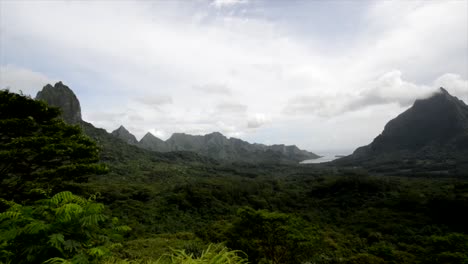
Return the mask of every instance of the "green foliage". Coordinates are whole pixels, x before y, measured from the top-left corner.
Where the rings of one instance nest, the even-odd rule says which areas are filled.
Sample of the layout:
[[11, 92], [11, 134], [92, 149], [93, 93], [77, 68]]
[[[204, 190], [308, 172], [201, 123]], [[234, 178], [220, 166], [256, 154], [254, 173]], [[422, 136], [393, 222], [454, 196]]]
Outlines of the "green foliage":
[[[131, 146], [88, 123], [80, 123], [86, 133], [95, 140], [102, 150], [99, 157], [110, 169], [110, 173], [103, 176], [89, 175], [102, 171], [95, 143], [81, 134], [78, 127], [65, 125], [57, 116], [57, 110], [25, 97], [2, 91], [0, 99], [0, 263], [98, 263], [219, 263], [244, 263], [243, 254], [220, 246], [205, 247], [209, 243], [224, 243], [230, 248], [245, 251], [252, 263], [403, 263], [408, 264], [433, 263], [468, 264], [468, 217], [462, 213], [468, 210], [468, 181], [457, 178], [410, 178], [381, 176], [395, 166], [396, 176], [406, 169], [399, 164], [389, 163], [375, 168], [379, 176], [372, 176], [362, 169], [330, 167], [326, 165], [222, 164], [189, 152], [157, 153]], [[106, 216], [105, 211], [119, 217], [124, 225]], [[52, 198], [32, 203], [38, 197], [44, 197], [60, 191]], [[90, 199], [84, 199], [63, 190], [70, 190], [84, 197], [99, 193]], [[466, 174], [465, 164], [459, 164], [457, 170]], [[122, 233], [130, 231], [129, 225], [132, 229], [130, 236], [124, 241]]]
[[[90, 174], [104, 173], [106, 169], [103, 165], [96, 163], [98, 159], [98, 150], [94, 142], [81, 133], [80, 127], [65, 124], [58, 116], [60, 112], [55, 108], [48, 107], [45, 103], [34, 100], [2, 89], [0, 96], [0, 197], [10, 200], [23, 201], [40, 197], [47, 193], [58, 192], [62, 187], [62, 182], [71, 180], [79, 182], [85, 181]], [[38, 190], [43, 190], [41, 194]]]
[[298, 263], [306, 261], [314, 253], [315, 245], [318, 241], [318, 235], [314, 228], [307, 227], [306, 223], [300, 219], [287, 214], [262, 210], [257, 211], [247, 207], [239, 210], [238, 214], [240, 219], [234, 222], [232, 229], [228, 231], [228, 246], [234, 248], [239, 249], [247, 253], [253, 262], [262, 262], [278, 264], [281, 263]]
[[181, 232], [177, 233], [158, 234], [148, 238], [142, 238], [125, 241], [122, 243], [122, 247], [114, 250], [114, 256], [124, 259], [142, 259], [146, 258], [153, 259], [157, 259], [163, 256], [173, 253], [173, 249], [183, 250], [187, 253], [199, 256], [206, 247], [206, 243], [192, 233], [186, 232]]
[[6, 211], [0, 214], [0, 261], [15, 263], [96, 263], [104, 257], [109, 255], [112, 249], [120, 245], [110, 238], [121, 238], [120, 234], [130, 230], [125, 226], [120, 226], [116, 220], [109, 221], [108, 216], [103, 213], [104, 206], [91, 199], [87, 199], [74, 195], [70, 192], [66, 191], [58, 193], [49, 199], [38, 200], [35, 204], [26, 206], [15, 204]]
[[205, 249], [197, 256], [192, 253], [188, 253], [184, 250], [173, 250], [173, 252], [155, 260], [151, 259], [145, 260], [132, 260], [132, 261], [113, 258], [110, 258], [103, 262], [103, 264], [237, 264], [248, 263], [244, 257], [242, 252], [234, 250], [230, 250], [224, 246], [219, 244], [211, 244]]

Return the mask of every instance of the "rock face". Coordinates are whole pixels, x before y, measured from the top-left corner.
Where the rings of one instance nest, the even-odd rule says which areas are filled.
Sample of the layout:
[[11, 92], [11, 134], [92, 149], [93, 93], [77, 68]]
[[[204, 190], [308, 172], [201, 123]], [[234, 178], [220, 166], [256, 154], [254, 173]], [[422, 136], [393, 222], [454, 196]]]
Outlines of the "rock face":
[[36, 96], [36, 100], [42, 100], [46, 102], [52, 106], [59, 107], [62, 111], [62, 117], [64, 121], [70, 124], [77, 124], [82, 121], [81, 114], [81, 109], [80, 104], [76, 96], [70, 88], [61, 82], [57, 82], [54, 86], [47, 84], [42, 90], [38, 92]]
[[318, 158], [319, 156], [313, 153], [301, 150], [295, 146], [276, 145], [270, 146], [259, 144], [253, 144], [234, 138], [228, 138], [218, 132], [214, 132], [203, 136], [197, 135], [190, 135], [182, 133], [174, 133], [168, 140], [163, 141], [148, 133], [139, 141], [139, 146], [146, 149], [163, 152], [172, 151], [188, 151], [195, 152], [199, 154], [219, 160], [225, 161], [246, 162], [263, 162], [286, 163], [304, 161], [302, 160]]
[[418, 161], [439, 162], [450, 161], [459, 165], [465, 163], [465, 157], [468, 152], [468, 106], [462, 101], [455, 97], [450, 95], [444, 88], [440, 88], [440, 90], [427, 99], [416, 100], [413, 106], [394, 119], [387, 123], [382, 133], [374, 139], [372, 143], [366, 146], [358, 148], [353, 154], [347, 157], [337, 160], [337, 163], [347, 163], [356, 165], [360, 165], [407, 161], [419, 164]]
[[121, 126], [118, 129], [114, 130], [111, 134], [116, 137], [119, 138], [125, 142], [132, 145], [137, 145], [138, 143], [138, 142], [135, 136], [128, 131], [125, 127]]

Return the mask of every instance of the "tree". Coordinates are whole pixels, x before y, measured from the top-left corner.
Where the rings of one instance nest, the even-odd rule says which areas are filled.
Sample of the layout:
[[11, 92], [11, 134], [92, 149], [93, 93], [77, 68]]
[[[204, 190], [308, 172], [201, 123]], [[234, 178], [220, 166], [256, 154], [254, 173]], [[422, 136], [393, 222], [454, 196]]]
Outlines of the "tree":
[[82, 133], [79, 127], [65, 124], [59, 117], [60, 112], [58, 108], [49, 107], [46, 103], [34, 100], [19, 94], [12, 93], [3, 89], [0, 93], [0, 198], [24, 202], [30, 199], [34, 199], [34, 193], [41, 192], [54, 193], [61, 189], [63, 182], [68, 181], [82, 182], [87, 180], [88, 175], [104, 173], [107, 168], [103, 165], [98, 163], [98, 149], [93, 141]]
[[275, 212], [269, 212], [265, 210], [256, 210], [248, 207], [238, 210], [239, 218], [228, 232], [228, 241], [227, 246], [233, 248], [241, 250], [247, 253], [251, 262], [256, 263], [271, 263], [275, 264], [286, 263], [301, 263], [308, 260], [314, 252], [315, 245], [319, 239], [315, 228], [308, 227], [303, 220], [287, 214]]
[[129, 226], [119, 226], [116, 218], [111, 219], [103, 213], [104, 205], [94, 202], [95, 197], [87, 199], [74, 195], [70, 192], [66, 191], [58, 193], [49, 199], [42, 199], [31, 205], [21, 205], [9, 201], [10, 209], [0, 214], [0, 263], [41, 263], [97, 263], [110, 254], [112, 248], [121, 245], [113, 242], [122, 239], [121, 233], [129, 231]]

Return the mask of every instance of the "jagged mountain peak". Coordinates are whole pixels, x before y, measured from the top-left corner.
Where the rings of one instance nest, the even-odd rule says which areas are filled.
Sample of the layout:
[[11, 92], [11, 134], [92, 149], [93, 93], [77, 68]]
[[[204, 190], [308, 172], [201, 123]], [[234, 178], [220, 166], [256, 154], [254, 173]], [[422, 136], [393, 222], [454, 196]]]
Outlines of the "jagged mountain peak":
[[446, 89], [442, 87], [440, 87], [439, 90], [440, 93], [449, 95], [448, 91]]
[[162, 152], [165, 152], [170, 150], [167, 145], [166, 142], [160, 139], [148, 131], [141, 139], [138, 143], [138, 146], [145, 149]]
[[41, 100], [46, 102], [52, 106], [59, 107], [62, 112], [62, 117], [66, 123], [75, 124], [82, 122], [81, 111], [81, 107], [79, 101], [74, 93], [70, 88], [59, 81], [53, 86], [50, 84], [45, 85], [42, 90], [38, 92], [36, 96], [36, 100]]
[[142, 138], [140, 141], [146, 139], [144, 140], [151, 139], [157, 139], [163, 141], [157, 137], [150, 132], [147, 132]]
[[118, 129], [115, 130], [117, 131], [123, 131], [130, 132], [122, 125], [121, 124], [118, 128]]
[[110, 133], [120, 139], [129, 144], [136, 145], [138, 142], [135, 136], [128, 131], [122, 124], [120, 127]]

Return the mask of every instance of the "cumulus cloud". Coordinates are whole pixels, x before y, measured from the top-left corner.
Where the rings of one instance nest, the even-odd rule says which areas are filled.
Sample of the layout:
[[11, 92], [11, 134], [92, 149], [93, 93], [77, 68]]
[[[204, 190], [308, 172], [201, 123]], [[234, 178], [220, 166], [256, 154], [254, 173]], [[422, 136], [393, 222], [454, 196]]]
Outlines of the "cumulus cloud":
[[34, 97], [38, 91], [48, 83], [55, 83], [56, 81], [41, 73], [30, 70], [25, 68], [19, 67], [12, 65], [7, 65], [3, 66], [0, 66], [0, 89], [8, 88], [9, 90], [17, 93], [21, 92], [26, 95]]

